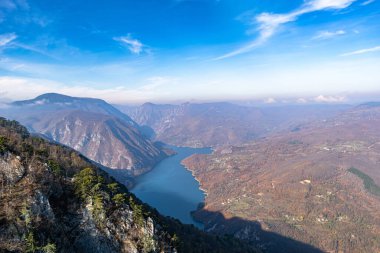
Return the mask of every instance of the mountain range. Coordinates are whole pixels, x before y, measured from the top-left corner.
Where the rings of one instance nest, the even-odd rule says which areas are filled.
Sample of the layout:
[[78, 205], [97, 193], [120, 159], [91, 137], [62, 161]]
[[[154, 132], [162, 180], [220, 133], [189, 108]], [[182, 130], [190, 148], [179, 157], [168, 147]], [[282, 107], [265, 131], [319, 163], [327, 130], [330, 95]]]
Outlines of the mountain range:
[[293, 129], [297, 128], [299, 124], [315, 119], [327, 118], [336, 114], [348, 108], [348, 105], [319, 105], [283, 106], [258, 108], [250, 106], [245, 106], [229, 103], [206, 103], [200, 104], [186, 103], [179, 105], [160, 105], [148, 103], [136, 107], [120, 106], [119, 108], [139, 124], [153, 130], [154, 134], [153, 139], [177, 146], [206, 147], [214, 147], [222, 145], [236, 145], [257, 139], [274, 132], [279, 132], [285, 129]]
[[158, 162], [167, 156], [165, 150], [155, 143], [149, 140], [142, 132], [138, 124], [129, 117], [104, 101], [99, 99], [71, 97], [59, 94], [50, 93], [42, 95], [30, 100], [18, 101], [12, 103], [4, 109], [1, 109], [0, 113], [7, 118], [19, 121], [27, 127], [32, 132], [41, 134], [50, 139], [66, 145], [77, 150], [89, 158], [113, 170], [108, 170], [119, 175], [135, 176], [143, 173], [149, 170]]
[[[85, 224], [82, 232], [74, 230], [84, 240], [81, 233], [97, 233], [93, 247], [111, 250], [109, 242], [120, 252], [120, 247], [134, 248], [141, 252], [153, 242], [146, 239], [147, 235], [154, 238], [155, 252], [169, 248], [173, 252], [181, 247], [180, 252], [289, 252], [378, 252], [380, 248], [379, 236], [380, 232], [380, 174], [379, 170], [380, 152], [380, 104], [374, 101], [356, 106], [348, 105], [296, 105], [255, 107], [226, 103], [216, 103], [165, 105], [147, 103], [140, 106], [113, 106], [100, 99], [78, 98], [57, 94], [44, 94], [34, 99], [14, 102], [0, 110], [0, 115], [23, 122], [34, 135], [30, 134], [16, 122], [2, 119], [3, 129], [0, 135], [4, 137], [0, 143], [0, 165], [3, 184], [12, 185], [16, 191], [8, 191], [3, 197], [0, 215], [7, 226], [0, 234], [14, 233], [6, 218], [12, 207], [20, 219], [25, 219], [22, 203], [9, 207], [10, 199], [25, 197], [22, 201], [28, 204], [35, 215], [35, 223], [43, 216], [38, 210], [47, 209], [57, 201], [51, 191], [45, 191], [44, 184], [63, 194], [66, 203], [60, 203], [59, 207], [79, 215], [81, 221], [92, 219], [87, 213], [96, 206], [95, 195], [78, 203], [75, 185], [68, 184], [84, 173], [94, 173], [103, 177], [107, 183], [114, 183], [104, 170], [129, 187], [130, 178], [146, 172], [171, 153], [163, 143], [179, 146], [202, 147], [214, 147], [211, 155], [194, 155], [182, 161], [200, 183], [202, 189], [207, 193], [204, 205], [193, 213], [193, 217], [204, 224], [207, 234], [160, 216], [156, 211], [142, 204], [122, 186], [118, 186], [132, 201], [126, 203], [129, 214], [109, 211], [116, 208], [111, 200], [116, 195], [108, 190], [101, 193], [107, 214], [111, 214], [106, 230], [92, 221]], [[113, 215], [132, 216], [131, 221], [125, 226], [134, 227], [137, 234], [127, 246], [113, 235], [114, 224], [123, 224]], [[150, 214], [143, 216], [143, 226], [135, 226], [133, 222], [135, 202]], [[42, 245], [50, 238], [43, 232], [39, 232], [37, 244]], [[65, 168], [59, 179], [53, 179], [57, 163], [59, 169]], [[0, 244], [10, 250], [9, 238], [1, 237]], [[20, 223], [17, 228], [26, 236], [29, 228]], [[59, 147], [58, 142], [71, 147], [90, 159], [85, 158], [67, 147]], [[40, 190], [26, 193], [20, 190], [25, 186]], [[104, 233], [109, 235], [105, 245], [97, 245], [103, 239]], [[148, 215], [157, 229], [153, 234], [148, 230], [152, 223]], [[198, 248], [190, 249], [194, 240], [201, 243]], [[59, 220], [58, 225], [71, 229], [71, 226]], [[172, 242], [180, 235], [182, 244]], [[38, 198], [44, 207], [35, 207]], [[18, 249], [28, 246], [19, 241]], [[85, 247], [74, 243], [69, 237], [68, 241], [77, 247]], [[37, 135], [56, 143], [50, 143], [37, 137]], [[52, 231], [42, 226], [38, 231]], [[62, 159], [58, 159], [57, 152], [63, 154]], [[186, 233], [191, 236], [185, 244], [182, 240], [187, 240]], [[34, 181], [33, 187], [24, 182]], [[57, 244], [64, 245], [68, 242], [63, 240]], [[90, 167], [94, 171], [81, 172]], [[207, 239], [213, 246], [207, 248]], [[16, 144], [8, 140], [17, 138]], [[34, 172], [33, 166], [41, 169]], [[61, 186], [54, 188], [58, 181]], [[42, 172], [44, 168], [51, 172]], [[105, 184], [98, 182], [105, 189]], [[40, 163], [34, 164], [36, 158]]]

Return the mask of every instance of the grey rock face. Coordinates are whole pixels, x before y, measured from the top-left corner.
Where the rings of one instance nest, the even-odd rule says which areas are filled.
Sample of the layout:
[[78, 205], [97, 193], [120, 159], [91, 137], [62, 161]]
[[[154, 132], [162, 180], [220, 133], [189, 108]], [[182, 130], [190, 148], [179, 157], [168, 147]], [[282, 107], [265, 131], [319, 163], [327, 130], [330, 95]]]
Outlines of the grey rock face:
[[30, 204], [31, 208], [31, 211], [34, 216], [40, 217], [53, 221], [55, 218], [55, 216], [48, 199], [41, 191], [37, 190]]
[[10, 152], [6, 153], [2, 156], [0, 154], [0, 178], [3, 182], [2, 183], [6, 185], [6, 184], [10, 184], [12, 185], [18, 182], [24, 175], [26, 170], [25, 169], [23, 165], [21, 164], [20, 157], [12, 155]]

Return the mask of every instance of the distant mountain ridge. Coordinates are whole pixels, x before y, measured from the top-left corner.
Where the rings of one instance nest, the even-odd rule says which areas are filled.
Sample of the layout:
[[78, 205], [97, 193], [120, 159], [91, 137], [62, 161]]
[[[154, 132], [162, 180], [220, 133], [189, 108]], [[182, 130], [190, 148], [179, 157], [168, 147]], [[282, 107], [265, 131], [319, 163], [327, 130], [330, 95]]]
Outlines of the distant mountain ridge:
[[200, 104], [186, 103], [178, 105], [146, 103], [140, 106], [134, 107], [118, 107], [140, 125], [152, 128], [155, 133], [155, 140], [179, 146], [204, 147], [213, 147], [223, 145], [238, 145], [264, 136], [271, 133], [295, 128], [299, 125], [313, 119], [327, 118], [350, 107], [346, 105], [313, 105], [270, 107], [261, 108], [244, 106], [225, 102], [218, 103], [206, 103]]
[[100, 99], [72, 97], [54, 93], [47, 93], [39, 96], [33, 99], [13, 102], [8, 108], [0, 110], [1, 115], [18, 121], [25, 125], [33, 132], [42, 134], [50, 138], [55, 141], [62, 143], [79, 151], [91, 159], [107, 167], [112, 169], [119, 174], [127, 174], [130, 176], [135, 176], [143, 173], [149, 170], [158, 162], [167, 156], [164, 150], [144, 136], [139, 125], [128, 116], [111, 105]]
[[380, 107], [380, 102], [368, 102], [366, 103], [361, 104], [357, 107], [361, 108], [359, 107]]
[[95, 98], [89, 98], [73, 97], [56, 93], [46, 93], [29, 100], [16, 101], [11, 103], [10, 105], [15, 106], [27, 106], [44, 107], [49, 106], [49, 110], [65, 109], [66, 110], [70, 109], [75, 110], [75, 109], [79, 110], [92, 112], [101, 113], [114, 116], [124, 120], [127, 123], [137, 128], [140, 127], [131, 118], [103, 100]]

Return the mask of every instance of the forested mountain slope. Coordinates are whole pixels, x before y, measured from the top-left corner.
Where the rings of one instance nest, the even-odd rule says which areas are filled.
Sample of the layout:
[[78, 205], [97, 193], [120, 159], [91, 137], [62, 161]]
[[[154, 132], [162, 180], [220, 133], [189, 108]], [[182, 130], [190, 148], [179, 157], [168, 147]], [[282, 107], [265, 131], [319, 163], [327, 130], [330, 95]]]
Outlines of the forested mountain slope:
[[89, 160], [70, 148], [51, 143], [41, 138], [30, 135], [26, 128], [13, 121], [8, 121], [0, 117], [0, 252], [227, 252], [259, 252], [240, 241], [227, 237], [215, 237], [200, 231], [192, 226], [184, 225], [174, 219], [163, 217], [150, 207], [143, 204], [122, 185], [118, 183], [106, 173], [97, 167]]

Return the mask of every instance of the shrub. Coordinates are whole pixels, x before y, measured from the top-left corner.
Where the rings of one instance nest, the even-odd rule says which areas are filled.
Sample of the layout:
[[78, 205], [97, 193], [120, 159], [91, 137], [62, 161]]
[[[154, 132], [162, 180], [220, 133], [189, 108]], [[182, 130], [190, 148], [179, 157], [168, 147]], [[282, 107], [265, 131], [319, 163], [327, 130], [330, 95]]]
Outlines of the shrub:
[[38, 250], [38, 246], [37, 248], [35, 238], [33, 232], [28, 232], [25, 239], [26, 241], [26, 251], [24, 252], [32, 253], [36, 252]]
[[131, 196], [129, 202], [131, 207], [133, 211], [133, 220], [136, 225], [140, 227], [142, 227], [144, 224], [144, 220], [142, 206], [138, 204], [137, 205]]
[[53, 160], [49, 160], [48, 163], [48, 165], [52, 172], [55, 176], [61, 176], [63, 172], [61, 167], [60, 167], [59, 163]]
[[125, 203], [126, 199], [126, 194], [124, 193], [119, 193], [115, 195], [112, 199], [116, 206], [120, 206]]
[[7, 140], [4, 136], [0, 136], [0, 154], [2, 154], [7, 151], [7, 149], [6, 144]]
[[56, 251], [56, 245], [52, 243], [48, 243], [48, 244], [41, 248], [41, 251], [45, 253], [55, 253]]
[[104, 208], [104, 203], [103, 205], [104, 200], [103, 196], [99, 193], [97, 193], [93, 198], [93, 215], [96, 221], [99, 223], [102, 221], [103, 221], [105, 211]]
[[116, 194], [118, 192], [119, 188], [118, 184], [114, 182], [115, 183], [111, 183], [107, 185], [107, 187], [111, 192], [112, 194]]
[[95, 191], [99, 188], [98, 177], [96, 174], [95, 170], [91, 168], [86, 168], [77, 173], [74, 177], [75, 189], [75, 193], [85, 201], [88, 197], [92, 197], [94, 192]]

